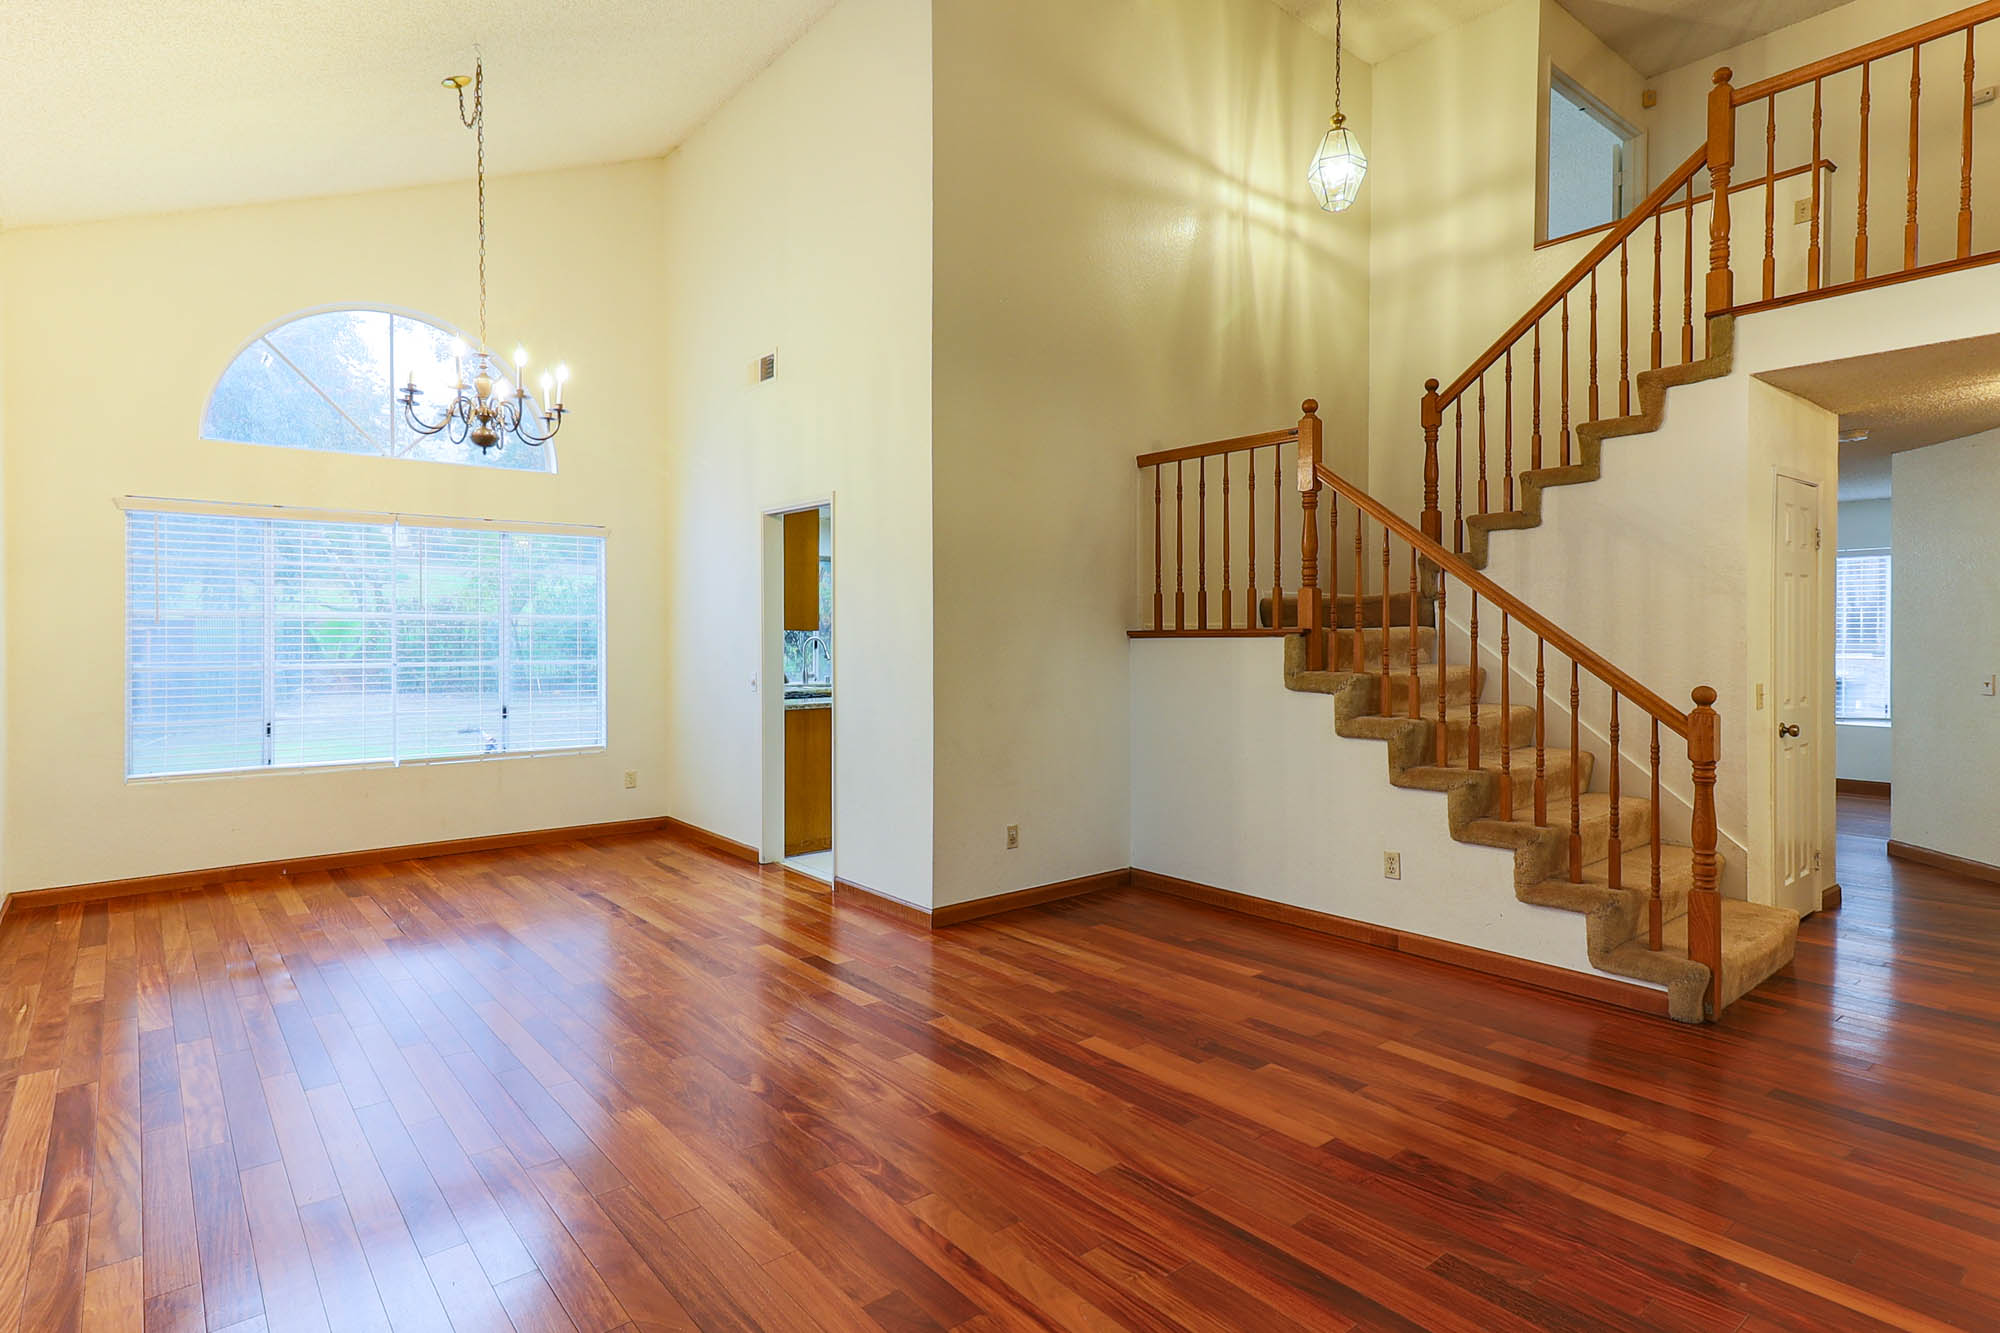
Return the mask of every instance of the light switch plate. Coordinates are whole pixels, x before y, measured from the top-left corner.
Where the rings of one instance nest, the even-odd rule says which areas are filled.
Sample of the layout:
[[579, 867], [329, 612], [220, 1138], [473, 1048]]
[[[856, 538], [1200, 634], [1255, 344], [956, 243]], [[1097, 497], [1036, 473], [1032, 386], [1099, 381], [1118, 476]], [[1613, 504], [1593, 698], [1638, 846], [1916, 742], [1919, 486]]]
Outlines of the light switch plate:
[[1982, 695], [1993, 698], [2000, 689], [2000, 677], [1990, 675], [1982, 683]]

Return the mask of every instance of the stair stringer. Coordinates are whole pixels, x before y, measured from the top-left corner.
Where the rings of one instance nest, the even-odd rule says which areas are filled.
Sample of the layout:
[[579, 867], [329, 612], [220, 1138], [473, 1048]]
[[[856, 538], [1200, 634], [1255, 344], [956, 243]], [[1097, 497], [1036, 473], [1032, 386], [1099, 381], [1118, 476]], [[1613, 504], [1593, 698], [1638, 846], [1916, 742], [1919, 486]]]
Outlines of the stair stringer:
[[1516, 475], [1517, 509], [1465, 516], [1465, 558], [1476, 568], [1486, 568], [1490, 533], [1539, 527], [1542, 522], [1542, 495], [1549, 488], [1589, 483], [1600, 479], [1603, 441], [1656, 432], [1665, 423], [1667, 392], [1671, 387], [1724, 378], [1732, 372], [1735, 360], [1735, 315], [1721, 315], [1708, 318], [1706, 355], [1700, 360], [1676, 366], [1642, 371], [1636, 376], [1639, 412], [1578, 425], [1573, 430], [1577, 460], [1570, 465], [1525, 470]]
[[1513, 851], [1516, 898], [1523, 903], [1579, 913], [1584, 917], [1587, 957], [1598, 971], [1666, 987], [1670, 1017], [1686, 1023], [1702, 1023], [1710, 970], [1702, 963], [1645, 948], [1635, 938], [1644, 923], [1648, 897], [1644, 890], [1569, 883], [1559, 877], [1567, 862], [1567, 832], [1487, 816], [1496, 798], [1498, 778], [1490, 772], [1435, 766], [1435, 721], [1385, 716], [1375, 711], [1380, 676], [1363, 673], [1307, 670], [1303, 636], [1290, 636], [1285, 640], [1284, 683], [1290, 691], [1328, 695], [1334, 706], [1336, 735], [1383, 741], [1390, 785], [1445, 795], [1449, 836], [1458, 842]]

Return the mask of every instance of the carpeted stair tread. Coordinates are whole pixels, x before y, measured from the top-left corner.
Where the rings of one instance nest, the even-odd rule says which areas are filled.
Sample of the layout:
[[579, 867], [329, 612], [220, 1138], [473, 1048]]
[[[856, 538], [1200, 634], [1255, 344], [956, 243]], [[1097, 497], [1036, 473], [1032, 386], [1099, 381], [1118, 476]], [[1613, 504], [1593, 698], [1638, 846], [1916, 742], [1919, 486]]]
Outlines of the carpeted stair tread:
[[[1800, 918], [1797, 913], [1775, 906], [1725, 898], [1722, 902], [1722, 1003], [1726, 1007], [1793, 961]], [[1688, 918], [1684, 913], [1664, 926], [1662, 955], [1686, 960]]]
[[[1322, 589], [1320, 595], [1324, 624], [1350, 629], [1355, 626], [1375, 627], [1384, 624], [1384, 600], [1377, 591], [1357, 599], [1350, 591], [1334, 597]], [[1392, 627], [1408, 627], [1411, 620], [1411, 599], [1406, 584], [1402, 592], [1392, 591], [1387, 600], [1387, 623]], [[1420, 627], [1434, 625], [1436, 599], [1432, 592], [1420, 591], [1416, 601], [1416, 619]], [[1285, 593], [1280, 600], [1284, 627], [1296, 627], [1298, 623], [1298, 599], [1296, 593]], [[1270, 597], [1264, 596], [1258, 603], [1259, 624], [1272, 626]]]
[[[1566, 748], [1544, 750], [1544, 784], [1550, 821], [1554, 823], [1559, 809], [1566, 820], [1569, 795], [1570, 750]], [[1514, 784], [1514, 819], [1533, 819], [1534, 806], [1535, 748], [1530, 745], [1512, 749], [1509, 760]], [[1595, 769], [1595, 756], [1588, 750], [1579, 754], [1579, 785], [1587, 794]], [[1482, 770], [1497, 775], [1502, 772], [1497, 753], [1490, 755], [1482, 753]], [[1493, 808], [1488, 814], [1499, 815], [1499, 789], [1496, 783]]]
[[[1408, 625], [1390, 628], [1387, 632], [1391, 669], [1407, 669], [1409, 664], [1411, 633]], [[1378, 628], [1360, 630], [1362, 649], [1360, 660], [1361, 669], [1380, 671], [1384, 632]], [[1354, 663], [1354, 629], [1331, 631], [1331, 645], [1328, 657], [1334, 666], [1345, 669]], [[1435, 629], [1419, 625], [1416, 634], [1416, 655], [1419, 663], [1435, 665]]]

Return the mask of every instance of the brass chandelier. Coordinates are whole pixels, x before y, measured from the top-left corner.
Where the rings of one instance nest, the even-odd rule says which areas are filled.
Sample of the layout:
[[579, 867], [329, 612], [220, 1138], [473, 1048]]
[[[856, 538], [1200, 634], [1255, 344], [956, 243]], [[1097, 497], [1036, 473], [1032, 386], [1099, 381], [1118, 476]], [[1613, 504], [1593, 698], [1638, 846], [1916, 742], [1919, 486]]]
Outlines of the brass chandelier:
[[1319, 208], [1329, 212], [1343, 212], [1355, 202], [1368, 169], [1368, 160], [1355, 133], [1347, 127], [1341, 106], [1343, 41], [1343, 0], [1336, 0], [1335, 65], [1335, 106], [1330, 129], [1322, 141], [1309, 170], [1309, 184]]
[[[469, 441], [484, 452], [501, 447], [509, 436], [531, 446], [543, 446], [559, 432], [566, 414], [562, 396], [569, 374], [566, 363], [541, 376], [542, 401], [539, 407], [526, 387], [527, 352], [517, 345], [511, 379], [487, 345], [487, 247], [483, 96], [483, 59], [476, 62], [474, 75], [447, 76], [442, 85], [457, 92], [461, 124], [475, 132], [477, 147], [479, 346], [475, 351], [460, 341], [454, 349], [455, 385], [442, 418], [429, 422], [419, 415], [418, 403], [422, 395], [413, 369], [399, 396], [410, 428], [427, 437], [448, 431], [453, 442]], [[472, 88], [471, 107], [467, 112], [466, 87]]]

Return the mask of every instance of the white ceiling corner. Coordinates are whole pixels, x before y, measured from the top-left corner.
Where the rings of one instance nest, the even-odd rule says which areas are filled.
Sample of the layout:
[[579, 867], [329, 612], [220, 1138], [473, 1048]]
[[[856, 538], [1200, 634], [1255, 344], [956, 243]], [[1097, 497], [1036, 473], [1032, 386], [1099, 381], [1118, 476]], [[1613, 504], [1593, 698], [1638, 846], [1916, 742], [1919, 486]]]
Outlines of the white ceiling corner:
[[405, 0], [393, 4], [324, 0], [0, 0], [0, 226], [10, 227], [433, 183], [470, 177], [473, 148], [439, 79], [471, 68], [476, 43], [486, 60], [490, 170], [508, 173], [651, 157], [670, 151], [831, 8], [835, 0]]

